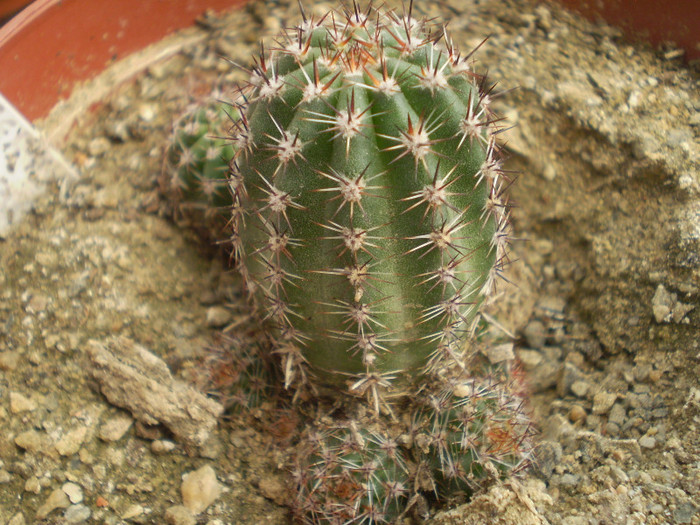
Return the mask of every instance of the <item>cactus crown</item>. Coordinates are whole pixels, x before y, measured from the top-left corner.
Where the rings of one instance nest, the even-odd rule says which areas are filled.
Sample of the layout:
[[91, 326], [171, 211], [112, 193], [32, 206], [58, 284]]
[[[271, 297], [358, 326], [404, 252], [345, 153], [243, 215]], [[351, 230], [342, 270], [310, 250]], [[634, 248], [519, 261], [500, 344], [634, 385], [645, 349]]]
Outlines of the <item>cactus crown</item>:
[[241, 88], [240, 117], [231, 130], [236, 151], [229, 182], [233, 192], [231, 241], [235, 260], [262, 315], [274, 324], [287, 386], [314, 377], [316, 384], [346, 384], [354, 393], [370, 395], [377, 407], [382, 393], [394, 379], [415, 376], [435, 368], [446, 357], [461, 357], [465, 335], [472, 332], [480, 305], [492, 288], [505, 257], [508, 208], [502, 196], [505, 180], [495, 144], [496, 119], [489, 108], [489, 89], [484, 78], [472, 72], [468, 56], [459, 53], [441, 28], [413, 18], [410, 9], [402, 13], [359, 8], [355, 3], [349, 11], [331, 12], [319, 20], [305, 16], [300, 26], [286, 31], [271, 52], [263, 48], [246, 85]]

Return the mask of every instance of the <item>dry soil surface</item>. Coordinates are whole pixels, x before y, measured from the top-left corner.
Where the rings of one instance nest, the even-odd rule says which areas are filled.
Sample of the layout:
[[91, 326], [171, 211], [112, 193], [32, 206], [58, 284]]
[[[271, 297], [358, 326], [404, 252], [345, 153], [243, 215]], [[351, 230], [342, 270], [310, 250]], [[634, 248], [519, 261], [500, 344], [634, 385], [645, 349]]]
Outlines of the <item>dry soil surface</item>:
[[[535, 420], [540, 431], [536, 465], [522, 478], [491, 487], [467, 503], [428, 519], [432, 524], [700, 524], [700, 249], [699, 153], [700, 88], [696, 71], [683, 64], [674, 48], [655, 50], [626, 43], [617, 30], [584, 22], [555, 8], [519, 0], [478, 1], [450, 0], [416, 5], [417, 11], [448, 20], [453, 39], [468, 50], [491, 35], [478, 54], [477, 68], [498, 80], [496, 105], [515, 127], [502, 136], [510, 156], [507, 168], [521, 173], [513, 189], [514, 257], [496, 316], [515, 336], [517, 356], [529, 374]], [[215, 250], [162, 215], [156, 185], [169, 128], [188, 103], [205, 95], [216, 80], [231, 86], [243, 76], [220, 55], [246, 65], [260, 37], [268, 37], [299, 19], [296, 5], [258, 2], [223, 19], [209, 18], [180, 38], [182, 52], [151, 67], [132, 83], [115, 90], [96, 113], [85, 114], [64, 145], [64, 153], [82, 172], [64, 199], [55, 191], [47, 193], [23, 223], [0, 242], [0, 523], [174, 523], [289, 523], [283, 441], [295, 423], [265, 413], [216, 420], [220, 409], [190, 385], [222, 326], [246, 317], [237, 282]], [[48, 132], [62, 120], [60, 111], [43, 124]], [[307, 11], [323, 12], [321, 4], [306, 6]]]

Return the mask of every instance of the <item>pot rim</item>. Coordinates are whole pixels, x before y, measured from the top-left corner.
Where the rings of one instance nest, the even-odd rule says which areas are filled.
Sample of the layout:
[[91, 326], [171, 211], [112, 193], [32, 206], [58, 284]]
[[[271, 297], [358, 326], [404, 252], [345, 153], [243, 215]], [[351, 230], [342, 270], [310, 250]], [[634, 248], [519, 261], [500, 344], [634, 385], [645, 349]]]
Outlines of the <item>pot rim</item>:
[[0, 29], [0, 72], [13, 72], [0, 75], [0, 90], [11, 103], [31, 121], [45, 117], [58, 102], [67, 98], [78, 84], [93, 78], [112, 64], [178, 30], [191, 26], [207, 10], [218, 12], [241, 6], [247, 0], [120, 0], [116, 2], [96, 2], [92, 0], [35, 0]]

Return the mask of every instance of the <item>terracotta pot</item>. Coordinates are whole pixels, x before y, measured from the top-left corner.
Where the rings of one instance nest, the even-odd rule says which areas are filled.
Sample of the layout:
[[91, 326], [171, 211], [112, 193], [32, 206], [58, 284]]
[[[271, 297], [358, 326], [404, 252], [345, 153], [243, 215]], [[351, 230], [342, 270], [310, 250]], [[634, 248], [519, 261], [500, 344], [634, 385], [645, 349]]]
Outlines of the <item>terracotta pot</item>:
[[0, 91], [30, 120], [44, 117], [58, 101], [67, 97], [77, 83], [91, 78], [114, 62], [161, 39], [176, 30], [190, 26], [207, 9], [220, 11], [241, 5], [243, 0], [36, 0], [0, 29]]
[[593, 20], [603, 20], [612, 25], [620, 27], [625, 31], [627, 37], [633, 40], [638, 39], [648, 40], [655, 45], [665, 42], [672, 42], [685, 51], [687, 60], [700, 59], [700, 0], [670, 0], [662, 3], [657, 0], [557, 0], [564, 6]]
[[9, 18], [21, 9], [31, 2], [28, 0], [0, 0], [0, 24], [4, 20]]
[[[245, 0], [36, 0], [0, 29], [0, 91], [30, 120], [44, 117], [57, 102], [70, 94], [77, 83], [91, 78], [114, 62], [161, 39], [169, 33], [190, 25], [207, 9], [218, 11], [242, 4]], [[558, 0], [563, 4], [592, 18], [601, 17], [628, 30], [629, 35], [642, 35], [655, 43], [671, 39], [685, 48], [687, 59], [700, 58], [700, 0], [672, 0], [659, 7], [657, 0]], [[27, 0], [0, 0], [0, 8], [15, 8]]]

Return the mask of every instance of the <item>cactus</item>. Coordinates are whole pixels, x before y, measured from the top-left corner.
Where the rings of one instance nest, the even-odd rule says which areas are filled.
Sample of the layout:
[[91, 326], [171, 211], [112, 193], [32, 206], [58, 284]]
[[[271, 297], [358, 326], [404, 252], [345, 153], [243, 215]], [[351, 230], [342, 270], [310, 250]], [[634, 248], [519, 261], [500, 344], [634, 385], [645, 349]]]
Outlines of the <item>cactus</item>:
[[231, 194], [227, 185], [227, 177], [230, 162], [234, 155], [233, 144], [226, 138], [232, 121], [239, 117], [238, 112], [233, 108], [217, 101], [212, 97], [208, 102], [194, 104], [176, 120], [164, 159], [163, 171], [160, 180], [161, 192], [166, 194], [176, 220], [185, 224], [198, 226], [209, 232], [209, 237], [219, 238], [228, 219], [226, 214], [232, 203]]
[[394, 523], [405, 509], [410, 490], [408, 470], [403, 453], [395, 441], [380, 431], [376, 432], [360, 428], [353, 422], [336, 422], [330, 425], [322, 423], [305, 434], [293, 476], [298, 488], [293, 508], [300, 521], [311, 524], [325, 523], [334, 524], [371, 524]]
[[532, 439], [533, 429], [522, 393], [522, 377], [507, 370], [498, 372], [482, 371], [475, 376], [454, 378], [448, 381], [444, 380], [423, 393], [414, 412], [412, 427], [414, 451], [418, 461], [426, 465], [436, 484], [435, 493], [443, 497], [461, 493], [471, 495], [481, 479], [488, 478], [495, 479], [514, 474], [526, 468], [529, 464], [533, 448]]
[[444, 376], [427, 383], [411, 403], [398, 408], [400, 421], [410, 421], [408, 427], [362, 416], [361, 410], [350, 419], [324, 419], [303, 435], [296, 453], [297, 461], [292, 474], [298, 489], [293, 505], [296, 516], [308, 523], [347, 523], [368, 524], [397, 523], [421, 497], [436, 498], [441, 502], [472, 495], [480, 485], [518, 473], [529, 465], [533, 449], [533, 428], [525, 406], [522, 376], [512, 371], [509, 365], [497, 367], [486, 365], [484, 357], [475, 353], [467, 362], [468, 375], [458, 366], [443, 369]]
[[[318, 419], [301, 437], [296, 450], [294, 514], [307, 523], [396, 523], [423, 494], [442, 501], [458, 493], [471, 493], [478, 479], [499, 477], [526, 467], [531, 451], [531, 427], [524, 407], [522, 383], [510, 370], [485, 366], [479, 357], [481, 313], [508, 258], [509, 208], [505, 193], [511, 181], [503, 169], [495, 140], [499, 119], [491, 112], [492, 87], [470, 67], [471, 54], [461, 55], [441, 27], [412, 18], [412, 5], [402, 12], [353, 8], [316, 19], [304, 15], [299, 27], [285, 31], [270, 52], [263, 47], [234, 106], [240, 115], [229, 127], [224, 159], [232, 154], [227, 184], [231, 196], [220, 195], [223, 159], [176, 171], [177, 191], [200, 209], [228, 210], [231, 255], [255, 311], [272, 327], [261, 340], [240, 343], [228, 354], [216, 354], [211, 361], [209, 383], [240, 410], [259, 406], [260, 395], [275, 393], [276, 374], [267, 367], [269, 354], [280, 356], [284, 388], [295, 387], [294, 400], [312, 401], [308, 389], [336, 394], [340, 387], [371, 400], [371, 417], [359, 404], [333, 399], [331, 412], [344, 414], [341, 420]], [[193, 134], [179, 133], [176, 143], [199, 147], [198, 160], [209, 147], [201, 129]], [[188, 165], [178, 145], [169, 153], [172, 165]], [[215, 180], [216, 191], [201, 191], [200, 183]], [[262, 352], [241, 350], [246, 344], [261, 344]], [[315, 408], [322, 413], [325, 398]]]
[[229, 181], [233, 191], [231, 243], [234, 257], [261, 315], [272, 323], [278, 339], [276, 351], [282, 358], [286, 386], [305, 383], [312, 376], [314, 385], [347, 385], [355, 395], [366, 394], [378, 410], [391, 395], [410, 391], [405, 385], [429, 371], [438, 369], [445, 358], [460, 359], [478, 313], [506, 259], [508, 210], [502, 191], [509, 184], [503, 172], [494, 139], [498, 119], [492, 113], [486, 80], [471, 70], [468, 56], [461, 56], [442, 29], [412, 18], [410, 8], [404, 13], [354, 7], [349, 11], [329, 14], [318, 20], [305, 16], [301, 26], [286, 32], [272, 52], [261, 51], [248, 83], [241, 88], [241, 117], [232, 128], [232, 140], [237, 149]]

